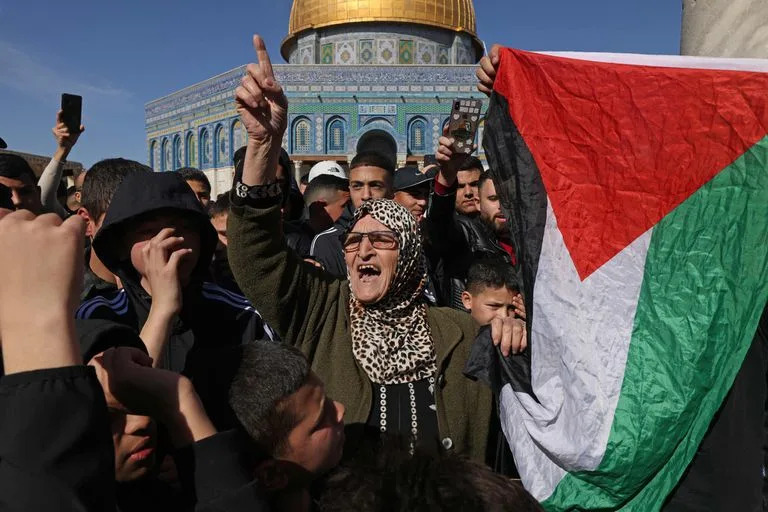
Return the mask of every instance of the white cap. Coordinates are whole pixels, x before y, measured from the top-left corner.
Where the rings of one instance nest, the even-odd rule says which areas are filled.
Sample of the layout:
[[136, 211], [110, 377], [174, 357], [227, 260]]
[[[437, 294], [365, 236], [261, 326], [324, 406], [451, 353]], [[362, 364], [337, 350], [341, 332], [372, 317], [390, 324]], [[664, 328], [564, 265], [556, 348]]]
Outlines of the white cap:
[[313, 166], [310, 171], [308, 177], [308, 182], [311, 182], [315, 178], [322, 175], [325, 175], [347, 180], [348, 178], [346, 171], [334, 161], [321, 161]]

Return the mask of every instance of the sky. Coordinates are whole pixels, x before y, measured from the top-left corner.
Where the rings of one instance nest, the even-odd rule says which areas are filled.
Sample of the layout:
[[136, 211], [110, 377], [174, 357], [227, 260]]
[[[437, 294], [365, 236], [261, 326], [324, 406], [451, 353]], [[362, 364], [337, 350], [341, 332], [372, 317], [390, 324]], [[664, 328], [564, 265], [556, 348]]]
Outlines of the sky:
[[[225, 2], [194, 0], [67, 1], [39, 0], [0, 0], [0, 135], [13, 150], [48, 155], [56, 148], [51, 132], [62, 91], [83, 95], [83, 123], [87, 128], [69, 158], [88, 167], [100, 159], [119, 156], [147, 163], [144, 121], [144, 106], [147, 102], [254, 60], [251, 37], [255, 32], [264, 36], [274, 63], [283, 62], [278, 48], [287, 31], [291, 0], [229, 0]], [[682, 2], [678, 0], [475, 0], [479, 37], [490, 47], [493, 42], [527, 50], [624, 52], [628, 53], [679, 54]]]

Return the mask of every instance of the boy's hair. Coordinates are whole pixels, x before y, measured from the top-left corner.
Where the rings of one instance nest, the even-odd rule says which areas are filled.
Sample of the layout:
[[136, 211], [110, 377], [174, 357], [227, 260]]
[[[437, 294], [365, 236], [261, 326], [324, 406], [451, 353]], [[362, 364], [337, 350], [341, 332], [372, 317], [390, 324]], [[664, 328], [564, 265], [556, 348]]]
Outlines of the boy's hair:
[[484, 172], [484, 168], [481, 161], [476, 157], [470, 155], [463, 161], [459, 168], [459, 171], [475, 170], [479, 170], [480, 172]]
[[85, 176], [82, 188], [81, 199], [81, 206], [86, 209], [93, 220], [97, 219], [106, 212], [118, 187], [127, 176], [139, 172], [153, 172], [151, 168], [138, 162], [121, 158], [113, 158], [99, 161], [90, 168]]
[[478, 189], [481, 189], [486, 181], [493, 180], [489, 171], [484, 171], [481, 175], [478, 181]]
[[487, 511], [510, 512], [539, 512], [544, 511], [533, 497], [518, 483], [495, 473], [481, 464], [438, 451], [437, 455], [418, 447], [412, 456], [406, 449], [385, 446], [374, 452], [372, 457], [368, 452], [363, 456], [372, 460], [361, 460], [360, 456], [332, 471], [320, 484], [321, 489], [317, 508], [322, 512], [444, 512], [452, 511], [483, 512]]
[[206, 189], [210, 192], [211, 188], [210, 182], [205, 174], [200, 170], [196, 168], [190, 167], [184, 167], [175, 171], [180, 174], [185, 181], [195, 181], [203, 184]]
[[2, 153], [0, 156], [0, 177], [3, 177], [11, 179], [21, 179], [28, 178], [32, 183], [36, 183], [37, 179], [30, 165], [25, 159], [18, 155], [6, 153]]
[[519, 291], [519, 285], [516, 271], [512, 265], [504, 261], [500, 260], [487, 259], [478, 261], [471, 265], [468, 271], [466, 285], [466, 289], [470, 294], [475, 295], [481, 293], [487, 288], [498, 289], [504, 287], [511, 291], [515, 292]]
[[287, 437], [298, 421], [294, 414], [285, 407], [285, 400], [303, 386], [307, 381], [310, 371], [309, 363], [300, 351], [292, 347], [281, 343], [257, 341], [238, 347], [241, 357], [229, 390], [229, 403], [239, 422], [263, 454], [271, 456], [279, 455], [285, 447]]
[[332, 176], [322, 175], [312, 180], [305, 191], [304, 196], [304, 202], [308, 205], [316, 201], [330, 197], [334, 197], [337, 192], [342, 191], [349, 192], [349, 182]]
[[215, 201], [209, 207], [208, 212], [210, 217], [213, 218], [217, 217], [223, 214], [228, 214], [229, 209], [231, 204], [229, 192], [225, 192], [218, 195]]
[[394, 175], [395, 170], [395, 166], [394, 162], [384, 154], [374, 151], [364, 151], [357, 154], [350, 163], [349, 169], [350, 171], [358, 167], [367, 166], [378, 167], [386, 170], [390, 175]]

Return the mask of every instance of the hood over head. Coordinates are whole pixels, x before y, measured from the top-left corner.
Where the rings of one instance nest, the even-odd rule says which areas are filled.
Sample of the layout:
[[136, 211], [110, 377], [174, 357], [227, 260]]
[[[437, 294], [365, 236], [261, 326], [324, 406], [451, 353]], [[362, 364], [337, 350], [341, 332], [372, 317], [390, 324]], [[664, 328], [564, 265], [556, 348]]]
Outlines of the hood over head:
[[195, 220], [199, 226], [200, 240], [200, 254], [193, 276], [201, 276], [205, 274], [212, 259], [218, 238], [216, 232], [202, 206], [189, 186], [179, 174], [174, 172], [165, 173], [137, 173], [127, 176], [117, 189], [108, 208], [103, 224], [93, 242], [93, 247], [100, 259], [111, 272], [122, 277], [134, 278], [138, 277], [128, 257], [120, 255], [128, 231], [140, 221], [159, 213], [178, 213], [188, 220]]

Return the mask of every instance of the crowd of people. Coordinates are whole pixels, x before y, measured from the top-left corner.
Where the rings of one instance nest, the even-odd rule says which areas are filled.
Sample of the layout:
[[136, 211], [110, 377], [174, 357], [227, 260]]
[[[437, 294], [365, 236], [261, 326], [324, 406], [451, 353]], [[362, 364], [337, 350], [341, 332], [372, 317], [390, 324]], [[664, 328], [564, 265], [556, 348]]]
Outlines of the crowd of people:
[[39, 180], [22, 157], [0, 154], [0, 333], [3, 361], [0, 406], [4, 411], [0, 447], [0, 502], [17, 510], [541, 510], [516, 479], [489, 388], [464, 376], [464, 364], [480, 326], [488, 325], [504, 353], [525, 351], [525, 311], [514, 266], [515, 258], [494, 186], [477, 157], [453, 155], [451, 138], [441, 137], [435, 166], [397, 168], [386, 155], [371, 151], [359, 153], [346, 168], [332, 161], [317, 163], [298, 184], [288, 154], [280, 148], [287, 105], [260, 38], [254, 38], [260, 63], [251, 65], [235, 97], [249, 144], [236, 152], [234, 189], [213, 199], [206, 174], [192, 167], [159, 174], [139, 162], [116, 157], [97, 162], [61, 193], [63, 164], [85, 130], [69, 131], [59, 111], [53, 131], [57, 149]]
[[[260, 37], [253, 37], [258, 63], [249, 65], [234, 99], [249, 142], [236, 152], [233, 190], [213, 198], [206, 174], [192, 167], [159, 174], [141, 163], [120, 158], [102, 160], [74, 179], [74, 185], [61, 196], [62, 165], [84, 131], [70, 132], [59, 115], [53, 132], [58, 148], [39, 181], [22, 157], [0, 154], [0, 335], [4, 376], [0, 382], [0, 503], [12, 510], [430, 511], [439, 510], [543, 510], [519, 483], [490, 388], [463, 375], [465, 364], [480, 329], [487, 329], [504, 356], [527, 350], [526, 313], [517, 270], [519, 263], [494, 183], [478, 158], [453, 152], [453, 140], [445, 133], [435, 151], [437, 165], [398, 168], [386, 155], [370, 151], [358, 153], [346, 168], [332, 161], [318, 163], [297, 184], [290, 159], [281, 147], [288, 105]], [[480, 62], [478, 90], [490, 93], [498, 60], [496, 48]]]

